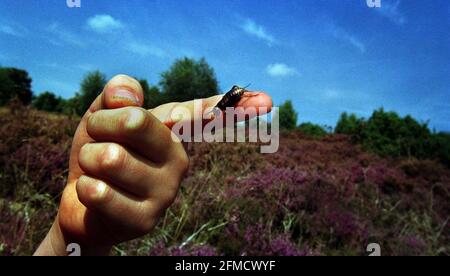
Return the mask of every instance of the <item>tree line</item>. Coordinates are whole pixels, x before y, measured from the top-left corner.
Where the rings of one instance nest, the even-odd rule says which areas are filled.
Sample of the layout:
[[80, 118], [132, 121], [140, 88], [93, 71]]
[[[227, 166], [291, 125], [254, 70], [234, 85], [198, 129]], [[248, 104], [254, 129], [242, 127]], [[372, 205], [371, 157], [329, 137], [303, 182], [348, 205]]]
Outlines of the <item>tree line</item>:
[[367, 119], [358, 116], [354, 114], [342, 113], [334, 129], [327, 126], [322, 126], [308, 122], [297, 125], [298, 115], [294, 109], [291, 101], [286, 101], [280, 108], [280, 127], [286, 130], [297, 130], [307, 135], [314, 137], [319, 138], [331, 133], [348, 135], [354, 144], [361, 144], [365, 150], [375, 153], [381, 156], [397, 158], [406, 157], [412, 157], [420, 159], [437, 159], [446, 165], [450, 167], [450, 134], [445, 132], [437, 132], [429, 128], [428, 123], [421, 123], [409, 115], [402, 117], [397, 113], [392, 111], [388, 112], [381, 108], [373, 112], [371, 116]]
[[[403, 117], [394, 112], [387, 112], [382, 109], [375, 110], [368, 120], [353, 114], [342, 113], [335, 127], [323, 126], [308, 122], [304, 122], [298, 125], [298, 115], [293, 106], [292, 102], [288, 100], [280, 105], [280, 127], [285, 130], [296, 130], [312, 137], [319, 138], [332, 133], [349, 135], [354, 143], [362, 145], [366, 150], [383, 156], [400, 157], [413, 157], [421, 159], [439, 159], [450, 167], [450, 133], [431, 131], [427, 123], [420, 123], [410, 115]], [[25, 70], [14, 68], [0, 68], [0, 105], [5, 105], [13, 99], [17, 99], [25, 105], [30, 105], [35, 108], [41, 110], [82, 116], [96, 97], [101, 93], [107, 81], [106, 76], [98, 71], [89, 72], [81, 82], [80, 91], [75, 93], [75, 96], [69, 99], [64, 99], [51, 92], [47, 91], [35, 96], [31, 89], [32, 79]], [[208, 97], [219, 94], [219, 86], [213, 69], [203, 58], [199, 60], [184, 58], [175, 61], [173, 65], [166, 71], [162, 73], [158, 85], [152, 85], [145, 79], [137, 78], [143, 88], [145, 101], [144, 108], [150, 109], [168, 102], [176, 102]]]
[[[64, 99], [50, 91], [45, 91], [35, 96], [31, 88], [32, 80], [27, 71], [15, 68], [4, 68], [0, 67], [0, 106], [4, 106], [13, 99], [18, 99], [23, 105], [30, 105], [39, 110], [69, 114], [75, 114], [82, 116], [89, 106], [102, 91], [107, 82], [106, 76], [99, 71], [88, 72], [80, 84], [80, 91], [75, 93], [75, 96], [69, 99]], [[219, 94], [219, 86], [213, 69], [207, 63], [205, 59], [196, 60], [187, 58], [183, 58], [174, 62], [170, 69], [162, 73], [159, 85], [150, 85], [146, 79], [136, 78], [140, 83], [143, 89], [145, 101], [144, 108], [150, 109], [168, 102], [176, 102], [212, 96]]]

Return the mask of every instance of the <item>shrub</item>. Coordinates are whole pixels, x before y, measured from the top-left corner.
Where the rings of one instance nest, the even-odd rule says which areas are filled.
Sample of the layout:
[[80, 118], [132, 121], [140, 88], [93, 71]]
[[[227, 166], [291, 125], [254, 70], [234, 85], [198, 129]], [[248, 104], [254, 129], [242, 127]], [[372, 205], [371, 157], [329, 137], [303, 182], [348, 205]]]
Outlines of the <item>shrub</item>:
[[25, 105], [30, 104], [32, 99], [33, 94], [31, 90], [31, 86], [32, 80], [29, 76], [27, 71], [15, 68], [4, 68], [0, 67], [0, 106], [6, 105], [10, 100], [16, 97]]
[[62, 112], [63, 110], [63, 100], [61, 97], [57, 97], [54, 93], [50, 92], [44, 92], [33, 99], [33, 104], [32, 102], [33, 107], [39, 110], [41, 110], [51, 112]]
[[316, 138], [320, 138], [324, 136], [328, 133], [324, 127], [314, 124], [307, 122], [309, 123], [303, 123], [298, 126], [297, 129], [301, 132], [312, 137]]
[[432, 152], [434, 152], [436, 157], [440, 160], [441, 160], [443, 164], [450, 168], [450, 133], [449, 133], [439, 132], [441, 133], [436, 133], [432, 135], [431, 141], [432, 147]]
[[295, 111], [292, 104], [292, 101], [288, 100], [279, 107], [279, 118], [280, 128], [283, 129], [288, 130], [292, 130], [296, 128], [297, 124], [298, 115]]
[[349, 116], [346, 112], [342, 113], [339, 119], [335, 128], [335, 133], [340, 134], [344, 134], [349, 135], [354, 143], [358, 143], [363, 141], [363, 133], [366, 125], [366, 121], [362, 118], [358, 118], [355, 114], [350, 114]]
[[407, 116], [403, 118], [399, 117], [395, 112], [385, 112], [382, 108], [373, 113], [367, 122], [367, 126], [363, 132], [363, 144], [367, 149], [380, 155], [397, 157], [404, 156], [412, 156], [420, 158], [425, 158], [431, 156], [431, 134], [426, 124], [420, 124], [410, 116]]
[[410, 116], [400, 117], [396, 112], [385, 112], [382, 108], [373, 112], [372, 116], [367, 120], [360, 118], [353, 114], [349, 115], [345, 113], [342, 114], [335, 128], [335, 133], [349, 135], [354, 143], [361, 143], [366, 150], [383, 156], [396, 158], [405, 157], [413, 157], [421, 159], [438, 159], [448, 166], [450, 166], [450, 135], [446, 133], [432, 133], [426, 123], [420, 123]]

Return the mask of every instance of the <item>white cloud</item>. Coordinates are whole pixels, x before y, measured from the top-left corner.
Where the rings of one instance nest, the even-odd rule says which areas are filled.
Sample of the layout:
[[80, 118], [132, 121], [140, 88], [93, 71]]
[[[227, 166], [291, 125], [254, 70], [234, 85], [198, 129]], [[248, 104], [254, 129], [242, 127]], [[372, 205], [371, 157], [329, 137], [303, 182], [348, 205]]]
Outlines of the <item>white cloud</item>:
[[288, 66], [286, 64], [280, 63], [274, 63], [276, 64], [271, 64], [267, 66], [266, 70], [267, 74], [268, 74], [273, 77], [284, 77], [288, 76], [297, 75], [298, 73], [296, 69]]
[[79, 69], [83, 71], [92, 71], [96, 70], [96, 67], [94, 65], [88, 64], [80, 64], [75, 66], [76, 69]]
[[241, 26], [242, 29], [248, 34], [258, 38], [265, 41], [269, 46], [273, 45], [276, 42], [274, 37], [266, 31], [264, 27], [255, 23], [252, 19], [247, 19]]
[[12, 36], [19, 37], [21, 37], [20, 38], [25, 36], [27, 32], [27, 29], [22, 26], [19, 25], [14, 23], [9, 24], [3, 23], [5, 22], [0, 22], [0, 33], [1, 33]]
[[47, 32], [48, 32], [53, 36], [49, 39], [50, 43], [51, 43], [57, 46], [61, 46], [64, 44], [68, 44], [79, 47], [83, 47], [86, 45], [85, 44], [82, 39], [75, 34], [69, 31], [64, 28], [58, 23], [55, 22], [47, 27]]
[[126, 45], [126, 49], [131, 52], [138, 55], [145, 57], [151, 55], [151, 56], [162, 57], [166, 56], [166, 55], [165, 51], [157, 47], [152, 46], [144, 43], [142, 43], [135, 41], [131, 41]]
[[88, 27], [92, 30], [99, 33], [106, 33], [121, 29], [125, 26], [120, 21], [116, 19], [109, 15], [103, 15], [96, 15], [88, 19], [87, 24]]
[[0, 28], [0, 32], [5, 34], [14, 36], [18, 37], [22, 37], [23, 36], [10, 26], [6, 25], [1, 25]]
[[404, 25], [405, 24], [407, 20], [405, 16], [400, 12], [399, 7], [401, 1], [399, 0], [389, 2], [387, 0], [383, 1], [381, 7], [376, 9], [379, 13], [381, 15], [387, 18], [396, 24], [400, 25]]
[[366, 49], [366, 47], [364, 43], [358, 38], [355, 35], [351, 34], [345, 30], [336, 26], [332, 26], [333, 32], [333, 36], [338, 39], [340, 40], [348, 43], [360, 51], [360, 52], [365, 53]]
[[328, 99], [330, 100], [339, 98], [340, 96], [340, 94], [338, 90], [334, 89], [327, 89], [323, 94], [323, 98]]

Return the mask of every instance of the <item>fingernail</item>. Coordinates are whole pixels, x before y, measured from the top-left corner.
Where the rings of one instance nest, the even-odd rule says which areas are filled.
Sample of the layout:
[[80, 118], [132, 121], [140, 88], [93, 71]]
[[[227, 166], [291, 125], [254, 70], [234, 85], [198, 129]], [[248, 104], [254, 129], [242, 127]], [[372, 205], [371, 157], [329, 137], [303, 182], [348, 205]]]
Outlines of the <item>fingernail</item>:
[[118, 100], [122, 100], [127, 101], [131, 104], [139, 105], [139, 98], [133, 93], [125, 89], [122, 88], [115, 91], [114, 92], [112, 98]]

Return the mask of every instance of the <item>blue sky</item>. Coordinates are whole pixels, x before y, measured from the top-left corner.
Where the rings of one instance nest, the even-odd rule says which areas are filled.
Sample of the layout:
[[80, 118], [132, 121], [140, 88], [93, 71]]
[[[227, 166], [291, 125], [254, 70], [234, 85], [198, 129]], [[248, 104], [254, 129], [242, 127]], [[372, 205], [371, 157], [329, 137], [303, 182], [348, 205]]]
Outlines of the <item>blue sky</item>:
[[368, 117], [378, 107], [396, 111], [403, 115], [410, 114], [438, 130], [450, 131], [450, 0], [381, 0], [382, 8], [369, 8], [364, 0], [287, 0], [283, 1], [245, 0], [239, 1], [105, 0], [81, 0], [81, 8], [68, 8], [65, 0], [0, 0], [0, 65], [23, 68], [29, 71], [33, 79], [33, 90], [37, 93], [48, 90], [67, 98], [73, 96], [87, 71], [99, 69], [109, 77], [121, 73], [147, 79], [153, 84], [158, 83], [160, 73], [168, 69], [175, 59], [186, 56], [196, 58], [204, 57], [215, 70], [222, 90], [227, 90], [234, 84], [246, 85], [251, 83], [251, 88], [264, 90], [271, 94], [276, 105], [290, 98], [299, 114], [299, 122], [310, 121], [334, 126], [341, 112], [345, 111]]

